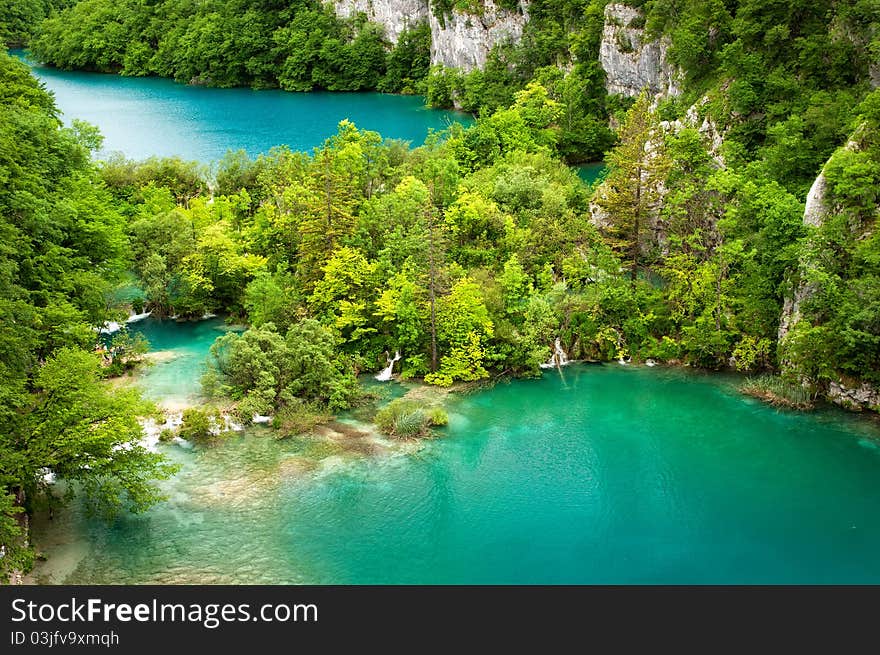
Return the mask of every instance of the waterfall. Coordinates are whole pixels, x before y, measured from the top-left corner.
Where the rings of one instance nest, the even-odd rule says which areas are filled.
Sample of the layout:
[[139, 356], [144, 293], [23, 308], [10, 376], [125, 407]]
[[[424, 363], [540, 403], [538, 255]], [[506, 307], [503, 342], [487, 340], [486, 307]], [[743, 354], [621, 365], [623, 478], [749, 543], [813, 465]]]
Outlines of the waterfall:
[[396, 351], [394, 357], [388, 360], [388, 366], [375, 376], [375, 379], [379, 381], [390, 381], [392, 377], [392, 373], [394, 364], [401, 358], [399, 351]]
[[565, 351], [562, 347], [561, 340], [558, 336], [554, 343], [554, 351], [547, 363], [539, 365], [543, 368], [548, 368], [561, 367], [567, 365], [569, 361]]
[[106, 321], [97, 331], [102, 334], [111, 334], [116, 332], [120, 330], [120, 324], [116, 321]]
[[126, 323], [132, 323], [140, 321], [150, 316], [152, 312], [149, 311], [138, 314], [132, 312], [126, 320]]

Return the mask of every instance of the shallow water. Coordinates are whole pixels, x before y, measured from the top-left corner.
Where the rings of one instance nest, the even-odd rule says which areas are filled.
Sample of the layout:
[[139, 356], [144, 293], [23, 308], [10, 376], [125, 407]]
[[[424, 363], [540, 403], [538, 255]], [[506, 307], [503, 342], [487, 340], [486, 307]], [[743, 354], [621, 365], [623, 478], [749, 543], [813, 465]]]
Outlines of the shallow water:
[[[383, 137], [410, 141], [414, 146], [422, 145], [430, 130], [443, 130], [453, 122], [469, 124], [473, 119], [467, 114], [426, 108], [423, 97], [373, 93], [285, 92], [279, 90], [221, 89], [190, 86], [159, 78], [125, 77], [107, 74], [57, 70], [30, 62], [35, 75], [52, 91], [66, 124], [76, 117], [98, 126], [105, 138], [103, 154], [121, 150], [128, 158], [141, 159], [150, 156], [180, 156], [184, 159], [211, 162], [219, 159], [229, 150], [242, 149], [255, 156], [279, 145], [287, 145], [293, 150], [308, 151], [336, 133], [338, 122], [347, 118], [363, 129], [378, 131]], [[25, 52], [18, 50], [11, 53], [25, 59]]]
[[537, 380], [509, 382], [450, 402], [450, 426], [416, 452], [389, 450], [366, 456], [306, 439], [277, 441], [260, 429], [213, 448], [164, 447], [184, 470], [166, 486], [171, 499], [141, 517], [125, 518], [108, 527], [70, 512], [63, 518], [69, 557], [68, 570], [52, 572], [52, 580], [70, 582], [551, 583], [880, 583], [880, 434], [874, 422], [833, 410], [804, 414], [781, 412], [739, 395], [729, 379], [658, 368], [575, 365]]
[[217, 338], [229, 331], [242, 328], [227, 326], [222, 318], [216, 317], [198, 321], [177, 321], [168, 319], [160, 320], [151, 317], [128, 325], [128, 329], [132, 334], [139, 333], [146, 337], [150, 344], [150, 362], [138, 376], [138, 384], [146, 397], [169, 408], [191, 405], [199, 401], [201, 397], [200, 381], [211, 346]]

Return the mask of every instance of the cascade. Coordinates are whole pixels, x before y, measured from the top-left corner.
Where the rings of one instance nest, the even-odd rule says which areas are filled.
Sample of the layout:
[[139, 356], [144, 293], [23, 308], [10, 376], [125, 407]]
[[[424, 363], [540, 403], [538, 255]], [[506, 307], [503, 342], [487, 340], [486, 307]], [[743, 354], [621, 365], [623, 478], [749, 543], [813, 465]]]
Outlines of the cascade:
[[541, 364], [541, 368], [551, 368], [564, 366], [568, 364], [569, 362], [568, 358], [561, 344], [561, 339], [557, 337], [554, 343], [554, 351], [547, 363]]
[[151, 315], [151, 311], [141, 313], [137, 314], [132, 312], [126, 320], [126, 323], [132, 323], [140, 321], [145, 319]]
[[388, 365], [380, 373], [375, 376], [375, 379], [379, 381], [390, 381], [392, 377], [392, 373], [394, 364], [401, 358], [399, 351], [396, 351], [394, 357], [388, 360]]

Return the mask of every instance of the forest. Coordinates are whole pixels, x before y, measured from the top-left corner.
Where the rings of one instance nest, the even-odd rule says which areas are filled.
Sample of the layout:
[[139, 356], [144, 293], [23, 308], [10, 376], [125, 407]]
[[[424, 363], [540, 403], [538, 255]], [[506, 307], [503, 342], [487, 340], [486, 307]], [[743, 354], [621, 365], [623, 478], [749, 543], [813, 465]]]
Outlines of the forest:
[[[271, 413], [294, 425], [350, 407], [361, 397], [356, 375], [380, 370], [397, 350], [401, 377], [440, 386], [511, 376], [538, 376], [557, 337], [571, 359], [647, 361], [756, 373], [788, 370], [784, 389], [807, 383], [812, 396], [841, 377], [880, 384], [880, 238], [876, 229], [880, 188], [880, 91], [871, 89], [869, 67], [878, 60], [877, 9], [871, 2], [801, 2], [659, 0], [644, 3], [647, 30], [669, 37], [672, 57], [685, 73], [683, 96], [661, 101], [607, 96], [597, 57], [604, 1], [536, 1], [522, 42], [495, 49], [485, 69], [466, 73], [429, 66], [429, 33], [423, 25], [405, 34], [394, 48], [363, 17], [343, 20], [317, 3], [136, 1], [85, 0], [69, 5], [18, 0], [7, 5], [0, 24], [8, 44], [27, 43], [37, 58], [60, 67], [166, 77], [210, 85], [422, 93], [436, 106], [458, 105], [479, 115], [473, 127], [454, 126], [415, 148], [342, 120], [337, 132], [310, 153], [280, 147], [256, 158], [232, 151], [214, 169], [177, 159], [95, 158], [102, 136], [85, 122], [62, 126], [53, 100], [18, 60], [0, 54], [0, 451], [0, 544], [23, 544], [4, 551], [0, 570], [26, 569], [34, 554], [21, 540], [25, 515], [44, 501], [45, 472], [77, 482], [100, 514], [143, 509], [160, 498], [155, 483], [174, 468], [139, 444], [138, 416], [153, 411], [133, 392], [111, 392], [94, 351], [96, 327], [146, 307], [156, 316], [195, 318], [214, 311], [250, 327], [217, 340], [203, 384], [207, 394], [235, 400], [242, 418]], [[834, 214], [818, 227], [803, 224], [806, 193], [823, 166]], [[790, 339], [777, 341], [785, 300], [802, 281], [815, 288]], [[694, 126], [672, 124], [697, 102], [726, 134], [719, 153]], [[594, 189], [582, 182], [568, 164], [599, 157], [609, 165], [605, 181]]]

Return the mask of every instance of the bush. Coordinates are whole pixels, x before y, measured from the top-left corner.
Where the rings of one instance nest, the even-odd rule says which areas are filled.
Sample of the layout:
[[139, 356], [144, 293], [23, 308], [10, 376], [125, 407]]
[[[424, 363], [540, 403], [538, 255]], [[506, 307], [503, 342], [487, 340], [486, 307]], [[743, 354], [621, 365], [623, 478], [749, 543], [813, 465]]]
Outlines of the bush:
[[772, 405], [796, 409], [811, 409], [814, 404], [814, 395], [809, 389], [797, 384], [790, 383], [778, 376], [770, 375], [763, 375], [758, 377], [750, 379], [739, 388], [741, 392], [760, 399]]
[[417, 401], [404, 399], [397, 399], [377, 412], [374, 421], [381, 431], [392, 436], [403, 438], [408, 438], [427, 435], [432, 427], [446, 425], [448, 421], [448, 416], [443, 408], [437, 407], [429, 407]]
[[183, 411], [182, 424], [179, 432], [179, 436], [190, 441], [207, 441], [213, 436], [211, 432], [211, 418], [207, 412], [199, 408], [190, 408]]
[[428, 414], [428, 420], [432, 426], [443, 426], [447, 425], [449, 420], [447, 412], [442, 407], [434, 407], [429, 409]]
[[333, 417], [321, 406], [315, 403], [308, 403], [296, 402], [286, 406], [274, 417], [273, 425], [280, 431], [279, 438], [312, 432], [316, 426], [330, 421]]

